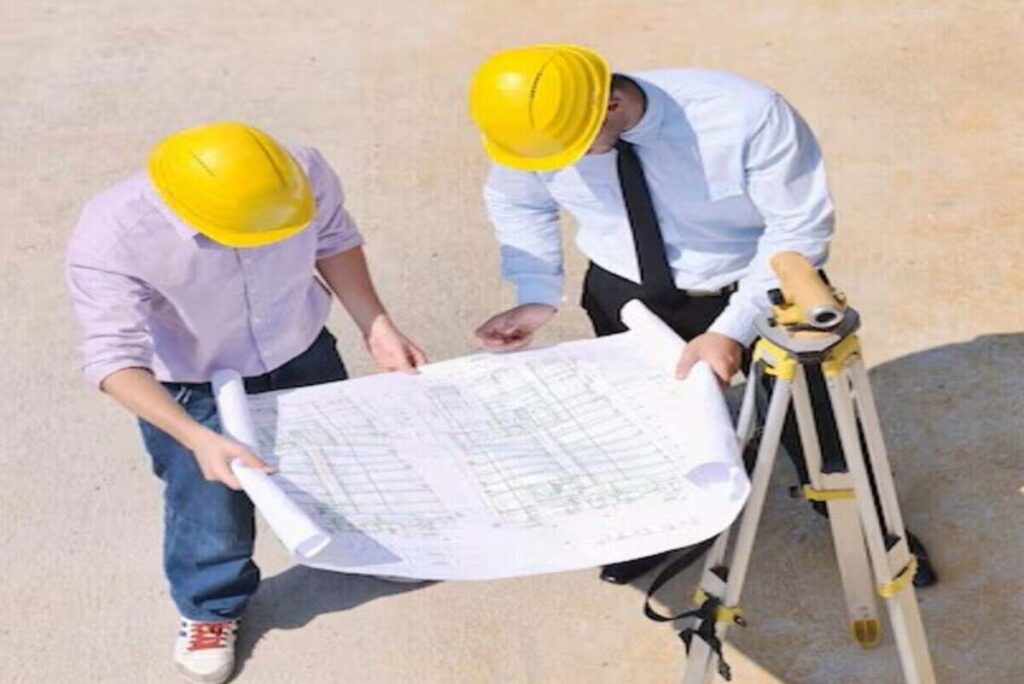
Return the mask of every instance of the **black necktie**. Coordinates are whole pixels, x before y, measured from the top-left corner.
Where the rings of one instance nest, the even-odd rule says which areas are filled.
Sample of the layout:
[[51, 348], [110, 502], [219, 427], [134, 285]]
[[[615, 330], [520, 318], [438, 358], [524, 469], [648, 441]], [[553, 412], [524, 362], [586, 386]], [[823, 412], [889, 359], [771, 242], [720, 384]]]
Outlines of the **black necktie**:
[[617, 163], [620, 182], [627, 212], [633, 235], [638, 261], [642, 287], [646, 296], [656, 299], [676, 291], [674, 280], [668, 263], [664, 243], [641, 164], [632, 144], [620, 139], [615, 146], [618, 151]]

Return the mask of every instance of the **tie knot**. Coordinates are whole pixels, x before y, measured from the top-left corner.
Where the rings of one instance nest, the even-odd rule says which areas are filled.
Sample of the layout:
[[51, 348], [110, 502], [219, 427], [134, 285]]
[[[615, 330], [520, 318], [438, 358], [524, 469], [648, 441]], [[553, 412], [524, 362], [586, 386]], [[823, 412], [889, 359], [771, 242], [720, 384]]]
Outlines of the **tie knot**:
[[633, 144], [621, 138], [615, 143], [614, 147], [620, 152], [632, 152]]

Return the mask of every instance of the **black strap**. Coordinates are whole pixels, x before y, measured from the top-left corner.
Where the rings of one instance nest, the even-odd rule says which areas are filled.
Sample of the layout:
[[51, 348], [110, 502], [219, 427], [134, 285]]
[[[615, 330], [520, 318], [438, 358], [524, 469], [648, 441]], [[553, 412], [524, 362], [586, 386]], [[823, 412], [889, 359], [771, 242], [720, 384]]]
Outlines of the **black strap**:
[[657, 622], [671, 622], [691, 615], [692, 611], [673, 616], [660, 614], [652, 608], [651, 601], [654, 595], [662, 586], [679, 573], [694, 563], [711, 547], [717, 537], [713, 537], [688, 548], [678, 557], [662, 569], [652, 582], [647, 592], [644, 607], [644, 614], [650, 619]]
[[681, 631], [678, 636], [684, 643], [688, 654], [694, 636], [704, 640], [716, 657], [718, 674], [726, 681], [731, 681], [731, 668], [724, 658], [723, 651], [723, 641], [716, 635], [715, 612], [722, 602], [716, 597], [708, 597], [700, 607], [690, 612], [692, 617], [699, 619], [699, 624], [694, 628], [688, 628]]
[[663, 237], [659, 227], [648, 187], [640, 161], [631, 143], [621, 140], [615, 144], [618, 151], [617, 165], [620, 183], [635, 244], [642, 286], [646, 296], [656, 299], [674, 293], [676, 289], [667, 258]]
[[669, 564], [658, 574], [649, 587], [644, 606], [644, 615], [655, 622], [670, 622], [686, 618], [695, 618], [698, 622], [697, 626], [684, 629], [677, 634], [685, 645], [688, 654], [694, 636], [704, 640], [717, 658], [717, 671], [725, 681], [731, 681], [731, 669], [725, 660], [722, 651], [723, 644], [716, 634], [716, 609], [721, 605], [721, 599], [715, 596], [710, 596], [697, 608], [674, 615], [665, 615], [657, 612], [651, 605], [652, 596], [669, 580], [699, 559], [711, 546], [717, 538], [713, 537], [688, 548], [684, 553]]

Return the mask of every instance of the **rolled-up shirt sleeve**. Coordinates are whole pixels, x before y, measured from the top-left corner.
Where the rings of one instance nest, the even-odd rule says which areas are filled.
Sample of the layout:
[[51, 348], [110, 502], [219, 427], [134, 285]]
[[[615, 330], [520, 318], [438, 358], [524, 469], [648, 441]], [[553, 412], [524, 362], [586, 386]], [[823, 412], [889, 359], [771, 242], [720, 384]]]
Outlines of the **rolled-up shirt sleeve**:
[[117, 371], [133, 367], [151, 369], [153, 354], [153, 343], [147, 324], [154, 293], [147, 284], [127, 274], [101, 266], [89, 255], [81, 253], [79, 246], [74, 241], [67, 255], [66, 278], [72, 297], [74, 309], [83, 331], [81, 349], [83, 358], [82, 369], [88, 381], [99, 387], [105, 378]]
[[541, 180], [535, 174], [493, 165], [484, 188], [484, 201], [500, 247], [502, 277], [516, 285], [518, 304], [539, 303], [560, 307], [562, 298], [564, 274], [561, 229], [557, 202], [553, 199]]
[[825, 262], [834, 225], [834, 208], [828, 189], [824, 165], [820, 149], [810, 128], [780, 96], [774, 95], [747, 145], [745, 165], [747, 192], [764, 219], [765, 229], [758, 242], [755, 256], [726, 308], [708, 330], [726, 335], [746, 346], [752, 343], [756, 335], [754, 322], [759, 313], [769, 306], [767, 292], [779, 284], [768, 262], [779, 251], [798, 251], [819, 267]]
[[362, 245], [364, 241], [354, 220], [344, 206], [344, 192], [338, 176], [318, 151], [308, 147], [306, 151], [309, 161], [307, 173], [315, 197], [316, 209], [312, 227], [317, 231], [316, 259], [322, 259]]

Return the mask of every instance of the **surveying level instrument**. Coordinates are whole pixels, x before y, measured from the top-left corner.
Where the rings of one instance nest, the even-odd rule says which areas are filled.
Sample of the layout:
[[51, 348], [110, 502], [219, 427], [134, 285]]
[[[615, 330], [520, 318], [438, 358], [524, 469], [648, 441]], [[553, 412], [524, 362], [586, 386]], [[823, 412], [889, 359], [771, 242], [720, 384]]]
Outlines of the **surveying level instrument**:
[[[827, 510], [853, 638], [864, 649], [878, 644], [881, 634], [875, 594], [885, 601], [906, 681], [913, 684], [932, 684], [935, 678], [912, 581], [918, 562], [909, 547], [875, 405], [857, 336], [859, 317], [798, 252], [782, 252], [770, 260], [782, 286], [768, 294], [774, 307], [755, 322], [760, 338], [755, 347], [738, 420], [738, 437], [744, 454], [755, 436], [756, 395], [763, 373], [774, 377], [753, 468], [751, 493], [739, 521], [712, 543], [694, 599], [699, 608], [679, 617], [696, 620], [680, 633], [689, 646], [683, 684], [708, 684], [716, 671], [729, 680], [730, 671], [722, 656], [722, 646], [729, 625], [745, 625], [739, 602], [788, 408], [793, 407], [810, 482], [798, 490], [799, 495]], [[839, 461], [823, 450], [808, 387], [809, 376], [825, 384], [840, 447]], [[734, 535], [730, 561], [725, 559]]]

